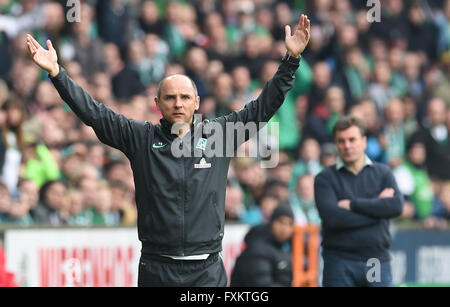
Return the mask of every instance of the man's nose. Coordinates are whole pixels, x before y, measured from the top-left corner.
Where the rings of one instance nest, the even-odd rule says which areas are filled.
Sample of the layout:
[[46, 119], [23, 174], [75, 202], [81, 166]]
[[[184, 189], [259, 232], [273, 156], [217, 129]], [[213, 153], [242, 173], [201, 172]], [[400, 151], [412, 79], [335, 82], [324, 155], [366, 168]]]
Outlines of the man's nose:
[[175, 102], [175, 106], [176, 108], [180, 108], [184, 105], [182, 105], [182, 101], [180, 97], [176, 97]]

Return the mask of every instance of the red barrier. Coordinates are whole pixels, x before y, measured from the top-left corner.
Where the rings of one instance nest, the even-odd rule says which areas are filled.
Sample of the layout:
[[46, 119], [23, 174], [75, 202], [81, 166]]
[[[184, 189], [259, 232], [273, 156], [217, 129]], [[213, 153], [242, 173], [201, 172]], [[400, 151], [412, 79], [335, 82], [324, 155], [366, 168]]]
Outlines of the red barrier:
[[18, 285], [15, 281], [14, 274], [7, 271], [6, 270], [6, 256], [4, 252], [3, 248], [0, 244], [0, 287], [17, 287]]

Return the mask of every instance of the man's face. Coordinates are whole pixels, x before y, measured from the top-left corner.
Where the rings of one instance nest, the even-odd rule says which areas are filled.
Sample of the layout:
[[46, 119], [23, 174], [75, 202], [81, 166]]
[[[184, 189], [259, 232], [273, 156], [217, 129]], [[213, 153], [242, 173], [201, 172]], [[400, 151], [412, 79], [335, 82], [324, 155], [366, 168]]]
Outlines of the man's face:
[[294, 230], [294, 222], [292, 218], [286, 216], [282, 216], [272, 222], [271, 227], [272, 232], [274, 236], [278, 242], [283, 243], [290, 239], [292, 237]]
[[185, 76], [180, 75], [176, 75], [167, 78], [162, 85], [160, 98], [155, 98], [156, 105], [161, 112], [164, 118], [171, 123], [182, 123], [191, 124], [195, 110], [198, 110], [200, 100], [198, 96], [196, 96], [194, 88], [190, 79]]
[[423, 143], [417, 143], [411, 147], [408, 152], [408, 156], [410, 160], [413, 164], [419, 165], [423, 164], [426, 158], [426, 149]]
[[352, 126], [345, 130], [339, 131], [336, 132], [335, 140], [339, 155], [345, 164], [351, 164], [363, 158], [365, 154], [366, 144], [367, 140], [365, 136], [362, 136], [360, 129], [356, 126]]

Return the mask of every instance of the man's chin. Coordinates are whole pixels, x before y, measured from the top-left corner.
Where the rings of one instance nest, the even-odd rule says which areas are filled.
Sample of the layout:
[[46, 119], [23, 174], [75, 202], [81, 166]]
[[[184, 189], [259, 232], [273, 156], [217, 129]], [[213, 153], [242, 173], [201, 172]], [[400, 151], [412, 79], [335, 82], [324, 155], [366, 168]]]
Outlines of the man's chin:
[[172, 122], [171, 120], [172, 125], [176, 125], [181, 127], [185, 125], [189, 127], [189, 122], [187, 122], [185, 118], [172, 118]]
[[348, 165], [353, 164], [357, 161], [357, 159], [350, 157], [343, 157], [341, 158], [344, 163], [344, 164]]
[[170, 121], [171, 121], [172, 124], [178, 123], [179, 124], [185, 123], [188, 124], [188, 121], [187, 123], [186, 118], [182, 117], [178, 117], [179, 116], [175, 117], [172, 117]]

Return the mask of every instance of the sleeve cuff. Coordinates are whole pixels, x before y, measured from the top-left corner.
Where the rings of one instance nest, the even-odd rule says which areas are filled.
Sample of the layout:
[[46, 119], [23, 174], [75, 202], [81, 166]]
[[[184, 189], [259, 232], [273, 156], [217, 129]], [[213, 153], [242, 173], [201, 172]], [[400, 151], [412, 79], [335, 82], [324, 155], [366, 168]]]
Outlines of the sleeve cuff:
[[50, 80], [59, 79], [61, 76], [63, 72], [64, 74], [65, 70], [60, 64], [59, 66], [59, 71], [57, 75], [53, 77], [48, 73], [48, 77]]
[[350, 210], [356, 212], [358, 211], [357, 204], [358, 203], [354, 200], [351, 200], [350, 203]]
[[299, 66], [301, 58], [301, 55], [297, 58], [291, 55], [290, 55], [287, 51], [285, 55], [282, 59], [283, 62], [286, 62], [294, 65]]

